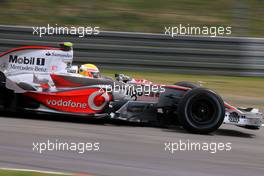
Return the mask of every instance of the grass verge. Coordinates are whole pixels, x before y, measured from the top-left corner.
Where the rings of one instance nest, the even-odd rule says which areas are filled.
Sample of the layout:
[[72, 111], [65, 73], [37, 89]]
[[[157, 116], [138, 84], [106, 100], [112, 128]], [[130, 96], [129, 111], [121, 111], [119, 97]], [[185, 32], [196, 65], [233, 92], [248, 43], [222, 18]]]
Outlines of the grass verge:
[[52, 173], [44, 173], [32, 171], [24, 171], [14, 170], [10, 169], [12, 170], [6, 169], [0, 169], [0, 176], [67, 176], [65, 175], [69, 176], [69, 174]]
[[101, 30], [147, 32], [164, 33], [164, 26], [174, 26], [180, 24], [198, 26], [232, 26], [232, 35], [253, 36], [263, 37], [264, 33], [262, 29], [264, 24], [263, 15], [264, 2], [259, 0], [243, 0], [239, 1], [235, 0], [216, 0], [218, 1], [206, 0], [201, 1], [193, 0], [154, 0], [150, 1], [134, 0], [89, 0], [91, 1], [83, 0], [33, 0], [22, 1], [20, 0], [0, 0], [0, 24], [23, 25], [43, 25], [50, 24], [84, 26], [100, 26]]

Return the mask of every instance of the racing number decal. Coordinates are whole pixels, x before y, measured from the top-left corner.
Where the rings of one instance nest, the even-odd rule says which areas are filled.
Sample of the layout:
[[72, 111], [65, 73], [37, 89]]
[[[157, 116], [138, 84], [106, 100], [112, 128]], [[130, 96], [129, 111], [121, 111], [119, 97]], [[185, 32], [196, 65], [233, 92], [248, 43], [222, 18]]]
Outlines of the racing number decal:
[[234, 123], [238, 123], [239, 121], [239, 117], [229, 117], [229, 121]]
[[239, 121], [239, 116], [236, 112], [232, 112], [232, 114], [231, 112], [228, 120], [231, 122], [236, 123], [240, 122]]
[[93, 92], [88, 98], [88, 104], [90, 108], [96, 111], [102, 110], [109, 101], [109, 96], [106, 92], [104, 93], [103, 93], [99, 91], [95, 92]]

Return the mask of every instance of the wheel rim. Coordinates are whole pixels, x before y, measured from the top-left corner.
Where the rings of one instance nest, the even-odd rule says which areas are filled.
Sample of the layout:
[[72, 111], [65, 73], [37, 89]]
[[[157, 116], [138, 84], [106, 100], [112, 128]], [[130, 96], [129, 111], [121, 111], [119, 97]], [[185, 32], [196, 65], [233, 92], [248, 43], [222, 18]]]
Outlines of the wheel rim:
[[206, 125], [211, 123], [215, 120], [215, 116], [217, 113], [216, 109], [213, 107], [215, 107], [215, 103], [212, 99], [208, 98], [195, 98], [190, 104], [188, 112], [191, 121], [198, 125]]

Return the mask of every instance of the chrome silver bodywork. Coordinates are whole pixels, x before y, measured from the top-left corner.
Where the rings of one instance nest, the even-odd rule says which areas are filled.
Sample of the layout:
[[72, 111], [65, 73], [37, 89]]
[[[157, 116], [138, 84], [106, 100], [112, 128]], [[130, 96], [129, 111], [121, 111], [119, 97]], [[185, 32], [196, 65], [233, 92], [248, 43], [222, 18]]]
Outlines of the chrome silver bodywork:
[[258, 109], [253, 108], [249, 108], [241, 109], [243, 108], [240, 108], [236, 109], [226, 109], [225, 117], [224, 122], [225, 124], [229, 124], [234, 125], [241, 127], [248, 128], [253, 129], [251, 128], [256, 128], [256, 129], [261, 127], [263, 119], [263, 115], [262, 114]]

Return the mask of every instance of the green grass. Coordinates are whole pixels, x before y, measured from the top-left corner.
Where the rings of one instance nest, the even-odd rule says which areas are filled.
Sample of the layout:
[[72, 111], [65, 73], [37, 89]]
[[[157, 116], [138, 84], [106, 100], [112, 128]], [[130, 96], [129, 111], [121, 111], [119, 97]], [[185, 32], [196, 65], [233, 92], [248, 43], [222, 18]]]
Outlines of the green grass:
[[150, 1], [134, 0], [57, 0], [0, 0], [0, 24], [23, 25], [47, 25], [47, 23], [54, 24], [63, 25], [100, 26], [102, 30], [126, 31], [147, 32], [163, 33], [164, 26], [175, 26], [181, 23], [186, 25], [188, 24], [202, 26], [233, 26], [233, 35], [259, 36], [263, 38], [264, 32], [262, 28], [264, 25], [264, 2], [257, 0], [215, 0], [217, 1], [207, 0], [200, 1], [194, 0], [154, 0]]
[[[202, 82], [203, 86], [214, 90], [222, 96], [226, 100], [231, 103], [235, 105], [243, 106], [247, 106], [251, 107], [252, 106], [257, 107], [264, 111], [264, 77], [244, 77], [222, 76], [195, 75], [180, 74], [168, 73], [146, 72], [121, 71], [120, 72], [136, 78], [143, 78], [151, 81], [155, 83], [171, 84], [182, 81], [194, 82], [195, 83]], [[116, 71], [107, 70], [103, 70], [103, 75], [113, 76]]]
[[65, 176], [67, 175], [53, 174], [48, 174], [44, 173], [32, 172], [21, 171], [5, 170], [0, 170], [0, 176]]

